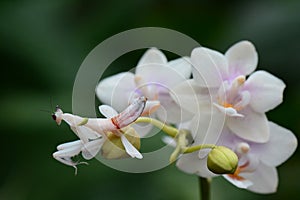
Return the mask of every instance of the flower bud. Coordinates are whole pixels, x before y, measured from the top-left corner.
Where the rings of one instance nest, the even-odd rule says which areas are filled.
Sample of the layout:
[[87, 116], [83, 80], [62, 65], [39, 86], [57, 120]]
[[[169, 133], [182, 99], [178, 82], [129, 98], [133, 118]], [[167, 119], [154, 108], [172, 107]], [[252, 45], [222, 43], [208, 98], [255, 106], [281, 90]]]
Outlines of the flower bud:
[[216, 146], [216, 147], [212, 149], [208, 155], [207, 164], [208, 169], [214, 173], [217, 174], [233, 174], [235, 171], [238, 165], [238, 158], [236, 154], [233, 151], [226, 147], [222, 146]]
[[[109, 159], [117, 159], [129, 157], [129, 156], [126, 152], [120, 137], [116, 135], [116, 134], [112, 132], [108, 132], [107, 135], [107, 139], [104, 143], [101, 149], [101, 154], [104, 158]], [[139, 150], [140, 148], [140, 138], [138, 134], [134, 129], [130, 127], [127, 127], [122, 129], [122, 133], [135, 148]]]

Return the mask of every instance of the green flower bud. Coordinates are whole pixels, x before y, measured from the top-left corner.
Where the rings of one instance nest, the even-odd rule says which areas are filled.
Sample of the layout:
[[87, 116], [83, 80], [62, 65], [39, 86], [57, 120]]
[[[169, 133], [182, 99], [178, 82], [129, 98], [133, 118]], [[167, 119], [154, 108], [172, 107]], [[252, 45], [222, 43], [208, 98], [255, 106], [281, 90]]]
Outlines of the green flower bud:
[[[126, 153], [126, 152], [121, 140], [121, 138], [114, 133], [112, 132], [108, 132], [107, 135], [107, 139], [104, 143], [101, 149], [101, 154], [104, 158], [109, 159], [115, 159], [126, 158], [130, 156]], [[127, 127], [120, 130], [124, 133], [122, 133], [135, 148], [139, 150], [140, 148], [140, 138], [138, 134], [134, 129], [130, 127]]]
[[224, 146], [216, 146], [216, 147], [212, 149], [208, 155], [207, 164], [208, 169], [214, 173], [217, 174], [233, 174], [235, 171], [238, 165], [238, 158], [236, 154], [231, 150], [228, 148]]

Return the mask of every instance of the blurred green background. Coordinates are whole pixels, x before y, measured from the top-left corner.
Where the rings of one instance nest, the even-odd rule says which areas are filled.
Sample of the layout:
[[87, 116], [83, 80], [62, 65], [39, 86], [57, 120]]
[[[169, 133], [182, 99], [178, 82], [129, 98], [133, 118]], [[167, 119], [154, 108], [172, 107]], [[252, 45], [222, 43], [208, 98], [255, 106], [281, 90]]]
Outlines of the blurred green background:
[[[72, 168], [62, 165], [51, 157], [58, 144], [75, 139], [74, 135], [65, 124], [59, 127], [53, 122], [49, 114], [39, 110], [50, 109], [50, 98], [54, 103], [71, 112], [73, 83], [76, 73], [87, 54], [98, 44], [107, 38], [122, 31], [133, 28], [150, 26], [170, 28], [181, 32], [193, 38], [203, 45], [223, 52], [234, 43], [245, 38], [254, 43], [259, 53], [259, 69], [264, 69], [283, 79], [287, 86], [284, 97], [284, 103], [268, 114], [269, 119], [292, 130], [297, 136], [300, 132], [299, 114], [300, 110], [299, 78], [300, 55], [300, 1], [193, 1], [189, 0], [157, 1], [152, 0], [120, 1], [105, 1], [63, 0], [57, 1], [33, 0], [19, 1], [1, 0], [0, 5], [0, 14], [1, 88], [1, 138], [0, 153], [1, 157], [0, 176], [0, 200], [64, 200], [68, 199], [85, 200], [108, 199], [198, 199], [197, 177], [180, 172], [172, 165], [159, 171], [142, 174], [123, 173], [107, 167], [94, 159], [89, 166], [79, 166], [79, 173], [76, 177]], [[220, 178], [214, 180], [212, 194], [213, 199], [273, 199], [298, 198], [299, 193], [300, 163], [300, 153], [298, 149], [291, 159], [278, 168], [280, 180], [278, 192], [270, 195], [259, 195], [243, 190], [238, 189]], [[134, 66], [141, 54], [124, 60], [121, 67]]]

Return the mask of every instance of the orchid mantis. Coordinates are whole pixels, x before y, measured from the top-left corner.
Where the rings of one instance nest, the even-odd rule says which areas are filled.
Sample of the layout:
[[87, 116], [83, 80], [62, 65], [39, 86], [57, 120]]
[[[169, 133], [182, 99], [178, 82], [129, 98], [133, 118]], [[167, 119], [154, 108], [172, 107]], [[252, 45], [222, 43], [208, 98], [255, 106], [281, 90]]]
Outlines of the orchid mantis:
[[62, 163], [75, 168], [75, 175], [77, 172], [77, 164], [88, 164], [85, 162], [75, 162], [71, 158], [81, 153], [83, 157], [88, 160], [96, 156], [99, 152], [104, 143], [108, 140], [108, 135], [114, 134], [115, 136], [120, 137], [123, 146], [127, 154], [133, 158], [137, 158], [139, 159], [143, 158], [142, 154], [130, 142], [125, 135], [129, 125], [135, 121], [142, 113], [145, 107], [146, 101], [146, 97], [139, 97], [130, 104], [124, 111], [119, 114], [111, 107], [103, 105], [99, 107], [100, 112], [107, 118], [84, 118], [73, 114], [65, 113], [58, 107], [56, 108], [56, 112], [52, 115], [53, 121], [54, 119], [59, 126], [63, 120], [69, 125], [71, 129], [79, 138], [79, 140], [65, 143], [57, 146], [57, 150], [53, 155], [54, 158]]

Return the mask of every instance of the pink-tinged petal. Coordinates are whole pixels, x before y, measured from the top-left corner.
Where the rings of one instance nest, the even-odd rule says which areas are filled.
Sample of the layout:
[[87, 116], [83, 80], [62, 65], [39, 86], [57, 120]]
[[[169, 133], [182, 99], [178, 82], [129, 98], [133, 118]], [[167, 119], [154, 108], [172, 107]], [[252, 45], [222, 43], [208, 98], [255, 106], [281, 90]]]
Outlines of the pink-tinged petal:
[[[224, 128], [224, 125], [226, 117], [225, 115], [214, 108], [209, 112], [202, 112], [197, 115], [192, 119], [190, 129], [194, 137], [194, 145], [209, 144], [216, 144]], [[201, 159], [205, 157], [208, 153], [208, 151], [206, 151], [202, 150], [201, 152], [200, 150], [198, 155]]]
[[159, 100], [161, 104], [161, 106], [157, 109], [155, 113], [160, 120], [164, 122], [173, 123], [178, 123], [182, 121], [186, 121], [191, 119], [193, 116], [193, 114], [185, 109], [184, 107], [180, 107], [170, 96], [169, 94], [163, 94], [159, 96]]
[[269, 122], [270, 132], [270, 139], [267, 143], [259, 145], [256, 145], [256, 146], [252, 148], [256, 150], [258, 155], [260, 155], [260, 160], [265, 163], [271, 166], [277, 166], [281, 164], [287, 160], [295, 151], [297, 147], [297, 139], [293, 133], [289, 130], [282, 127], [272, 122]]
[[237, 179], [232, 177], [229, 175], [223, 175], [224, 178], [232, 184], [239, 188], [245, 189], [249, 188], [252, 184], [253, 186], [253, 184], [250, 180], [241, 178], [242, 179]]
[[230, 130], [240, 137], [247, 140], [254, 142], [260, 143], [264, 143], [268, 141], [269, 139], [270, 134], [268, 122], [266, 115], [263, 113], [259, 113], [254, 111], [250, 108], [246, 108], [248, 109], [245, 109], [240, 112], [245, 117], [228, 117], [227, 120], [227, 125]]
[[180, 74], [187, 79], [189, 79], [191, 77], [192, 71], [192, 67], [190, 59], [191, 58], [185, 57], [181, 58], [179, 58], [171, 61], [168, 63], [169, 67], [173, 68], [174, 69]]
[[213, 103], [213, 104], [218, 110], [226, 115], [230, 116], [231, 117], [244, 117], [243, 115], [238, 113], [237, 110], [231, 107], [225, 107], [218, 105], [220, 104]]
[[118, 113], [118, 112], [111, 107], [112, 106], [104, 105], [100, 105], [99, 108], [100, 113], [107, 118], [111, 118], [119, 114]]
[[251, 42], [247, 41], [242, 41], [237, 43], [228, 49], [225, 55], [228, 61], [228, 65], [229, 71], [230, 76], [247, 75], [254, 71], [257, 65], [258, 61], [258, 56], [254, 46]]
[[141, 78], [144, 83], [144, 86], [155, 86], [157, 91], [163, 90], [167, 90], [174, 86], [175, 85], [187, 79], [175, 69], [174, 69], [170, 67], [166, 64], [157, 64], [153, 63], [155, 64], [146, 64], [138, 71], [136, 71], [136, 76]]
[[172, 88], [170, 94], [174, 101], [182, 108], [192, 113], [200, 113], [202, 106], [203, 108], [202, 104], [209, 106], [211, 104], [209, 103], [211, 100], [211, 96], [215, 95], [215, 91], [207, 90], [209, 89], [198, 86], [195, 80], [191, 79], [190, 80], [186, 80]]
[[163, 53], [164, 52], [162, 52], [156, 48], [152, 48], [148, 50], [147, 50], [144, 54], [139, 61], [136, 69], [136, 73], [144, 66], [142, 65], [154, 63], [159, 64], [165, 64], [167, 63], [167, 59]]
[[153, 125], [148, 123], [134, 123], [130, 125], [134, 130], [135, 128], [135, 131], [139, 134], [140, 138], [146, 138], [154, 136], [157, 132], [158, 133], [157, 131], [153, 131]]
[[192, 153], [181, 155], [176, 164], [176, 165], [180, 170], [186, 173], [192, 174], [196, 174], [202, 177], [210, 178], [211, 177], [217, 176], [217, 175], [209, 171], [209, 170], [207, 167], [207, 160], [206, 158], [202, 159], [199, 159], [197, 151]]
[[278, 79], [278, 78], [265, 71], [258, 71], [254, 73], [247, 79], [247, 80], [245, 84], [245, 88], [250, 91], [252, 99], [251, 97], [250, 104], [253, 109], [258, 112], [266, 112], [274, 108], [282, 102], [283, 98], [283, 91], [285, 87], [285, 85], [282, 80]]
[[129, 104], [129, 100], [135, 89], [134, 74], [130, 72], [125, 72], [112, 76], [108, 77], [99, 82], [99, 83], [96, 88], [96, 94], [102, 103], [107, 104], [113, 107], [119, 112], [126, 108]]
[[161, 106], [160, 101], [155, 101], [157, 100], [151, 101], [147, 100], [144, 110], [142, 114], [143, 116], [147, 116], [156, 112], [156, 111], [160, 106], [160, 104]]
[[276, 168], [268, 166], [263, 163], [260, 163], [259, 165], [253, 173], [241, 173], [240, 175], [249, 180], [253, 183], [253, 185], [247, 188], [249, 190], [253, 192], [263, 194], [267, 194], [276, 192], [278, 184], [278, 176]]
[[199, 48], [195, 48], [192, 52], [191, 56], [191, 60], [193, 67], [192, 72], [193, 70], [193, 77], [199, 86], [206, 87], [219, 87], [222, 82], [224, 77], [226, 77], [228, 73], [228, 69], [227, 62], [225, 56], [218, 52], [207, 48], [201, 47]]

